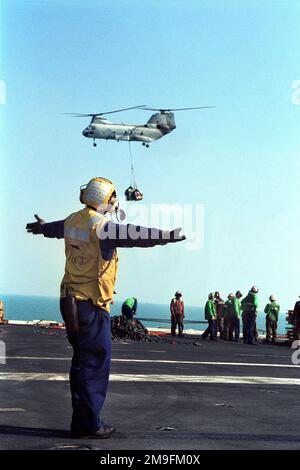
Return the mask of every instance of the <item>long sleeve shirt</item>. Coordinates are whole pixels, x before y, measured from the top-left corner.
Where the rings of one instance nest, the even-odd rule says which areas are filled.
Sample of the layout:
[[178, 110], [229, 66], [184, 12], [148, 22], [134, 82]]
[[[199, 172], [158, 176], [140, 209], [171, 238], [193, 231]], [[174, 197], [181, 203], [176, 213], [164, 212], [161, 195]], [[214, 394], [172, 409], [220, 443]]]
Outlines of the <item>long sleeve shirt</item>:
[[137, 299], [134, 297], [130, 297], [132, 298], [128, 298], [123, 302], [124, 303], [122, 304], [127, 306], [135, 313], [137, 309]]
[[272, 321], [278, 321], [279, 311], [280, 313], [280, 308], [279, 303], [278, 305], [276, 301], [271, 301], [271, 302], [267, 304], [264, 310], [264, 311], [266, 314], [266, 318]]
[[233, 313], [235, 317], [240, 318], [241, 310], [241, 304], [239, 299], [235, 297], [233, 300]]
[[[109, 260], [112, 258], [114, 250], [117, 248], [128, 248], [139, 247], [143, 248], [152, 247], [158, 245], [165, 245], [170, 239], [170, 232], [154, 228], [150, 228], [128, 224], [116, 224], [112, 221], [108, 221], [103, 228], [100, 234], [99, 241], [101, 252], [104, 259]], [[45, 237], [59, 239], [64, 238], [64, 220], [47, 223], [42, 224], [42, 232]]]
[[215, 320], [216, 318], [216, 308], [213, 300], [209, 300], [206, 302], [205, 309], [205, 319], [208, 320]]
[[247, 296], [242, 300], [241, 305], [242, 310], [243, 308], [243, 313], [252, 312], [257, 314], [259, 306], [258, 305], [258, 298], [256, 293], [249, 292]]

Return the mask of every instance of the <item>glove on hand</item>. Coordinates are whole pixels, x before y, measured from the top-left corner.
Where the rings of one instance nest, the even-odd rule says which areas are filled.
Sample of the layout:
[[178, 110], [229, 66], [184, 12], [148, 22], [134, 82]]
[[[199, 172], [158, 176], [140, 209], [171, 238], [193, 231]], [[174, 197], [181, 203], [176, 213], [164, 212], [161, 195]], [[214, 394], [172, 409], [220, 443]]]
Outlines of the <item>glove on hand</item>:
[[41, 234], [43, 233], [42, 229], [42, 225], [46, 222], [44, 220], [40, 218], [37, 214], [34, 214], [34, 216], [37, 221], [38, 222], [29, 223], [26, 225], [26, 229], [28, 233], [37, 234]]

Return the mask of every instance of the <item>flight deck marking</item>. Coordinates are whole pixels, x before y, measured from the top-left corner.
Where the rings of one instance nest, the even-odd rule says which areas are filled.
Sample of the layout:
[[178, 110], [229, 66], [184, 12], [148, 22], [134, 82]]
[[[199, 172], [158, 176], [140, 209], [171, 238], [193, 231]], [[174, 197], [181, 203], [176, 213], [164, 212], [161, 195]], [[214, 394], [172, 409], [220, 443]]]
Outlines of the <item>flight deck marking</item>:
[[259, 385], [263, 384], [274, 385], [300, 385], [300, 379], [288, 378], [266, 377], [244, 376], [246, 377], [238, 376], [200, 376], [166, 375], [154, 375], [133, 374], [135, 375], [127, 374], [112, 374], [109, 380], [116, 381], [150, 382], [166, 382], [189, 383], [209, 383], [232, 384], [248, 384]]
[[276, 358], [280, 357], [285, 358], [289, 356], [285, 355], [280, 355], [264, 354], [236, 354], [235, 356], [252, 357], [276, 357]]
[[0, 408], [0, 412], [21, 412], [19, 411], [23, 412], [26, 410], [22, 408]]
[[267, 367], [295, 368], [299, 368], [299, 365], [283, 364], [250, 363], [236, 362], [225, 362], [203, 361], [180, 361], [149, 359], [124, 359], [118, 358], [120, 359], [112, 359], [113, 362], [149, 363], [173, 364], [177, 364], [178, 365], [182, 364], [201, 365], [208, 365], [243, 366]]
[[[152, 374], [110, 374], [110, 381], [117, 382], [151, 382], [174, 383], [208, 383], [231, 384], [267, 385], [300, 385], [300, 379], [292, 378], [265, 377], [249, 376], [206, 376], [184, 375]], [[6, 373], [0, 373], [0, 380], [7, 381], [19, 381], [23, 382], [30, 381], [69, 381], [69, 374], [41, 373], [24, 373], [26, 372], [16, 373], [8, 372]]]
[[[45, 360], [66, 361], [66, 360], [70, 361], [72, 359], [71, 355], [70, 357], [46, 357], [28, 356], [6, 356], [6, 359], [13, 360]], [[1, 356], [0, 358], [1, 360]]]
[[[227, 362], [205, 361], [178, 361], [159, 359], [142, 359], [120, 358], [114, 358], [111, 362], [118, 362], [141, 363], [171, 364], [181, 365], [179, 364], [196, 365], [204, 365], [237, 366], [269, 367], [286, 368], [298, 368], [299, 370], [299, 365], [291, 364], [252, 363], [236, 362]], [[5, 358], [8, 360], [45, 360], [66, 361], [70, 361], [72, 357], [59, 358], [55, 357], [17, 356], [9, 356]]]

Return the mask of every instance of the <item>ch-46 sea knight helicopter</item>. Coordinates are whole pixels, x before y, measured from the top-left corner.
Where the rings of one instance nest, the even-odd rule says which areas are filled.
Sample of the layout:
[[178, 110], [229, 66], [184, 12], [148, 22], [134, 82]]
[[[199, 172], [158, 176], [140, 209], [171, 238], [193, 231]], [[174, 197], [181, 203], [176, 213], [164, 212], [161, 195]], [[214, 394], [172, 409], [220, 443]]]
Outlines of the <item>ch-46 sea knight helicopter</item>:
[[[122, 141], [135, 141], [142, 142], [142, 145], [149, 147], [149, 143], [151, 143], [171, 132], [176, 128], [175, 118], [172, 111], [179, 111], [210, 108], [215, 106], [205, 106], [185, 108], [161, 109], [149, 108], [145, 105], [133, 106], [135, 107], [124, 108], [112, 111], [91, 114], [69, 113], [65, 114], [71, 114], [75, 117], [91, 117], [91, 122], [82, 132], [83, 136], [89, 138], [93, 138], [93, 145], [96, 147], [95, 139], [100, 139]], [[121, 123], [114, 123], [102, 116], [125, 111], [131, 109], [137, 109], [149, 111], [156, 111], [145, 124], [138, 125]]]

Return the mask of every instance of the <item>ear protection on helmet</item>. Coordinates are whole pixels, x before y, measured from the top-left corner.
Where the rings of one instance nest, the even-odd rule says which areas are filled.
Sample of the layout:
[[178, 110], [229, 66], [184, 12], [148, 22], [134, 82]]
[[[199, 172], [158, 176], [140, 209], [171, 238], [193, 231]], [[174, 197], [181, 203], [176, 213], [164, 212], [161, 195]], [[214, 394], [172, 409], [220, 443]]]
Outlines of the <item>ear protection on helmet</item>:
[[[104, 213], [115, 214], [119, 222], [125, 220], [126, 216], [125, 212], [119, 208], [119, 201], [117, 197], [116, 191], [111, 181], [104, 178], [93, 178], [89, 183], [81, 186], [80, 191], [79, 199], [81, 203], [90, 207], [95, 207], [95, 209]], [[94, 181], [99, 184], [100, 183], [106, 185], [106, 189], [107, 193], [103, 193], [107, 202], [100, 204], [96, 204], [97, 198], [92, 192], [96, 190], [90, 186], [94, 184]], [[110, 191], [110, 196], [107, 190], [107, 186]], [[98, 187], [95, 189], [99, 191]]]
[[108, 203], [108, 212], [110, 213], [114, 213], [118, 211], [119, 209], [119, 201], [117, 197], [116, 192], [114, 192], [111, 197]]

